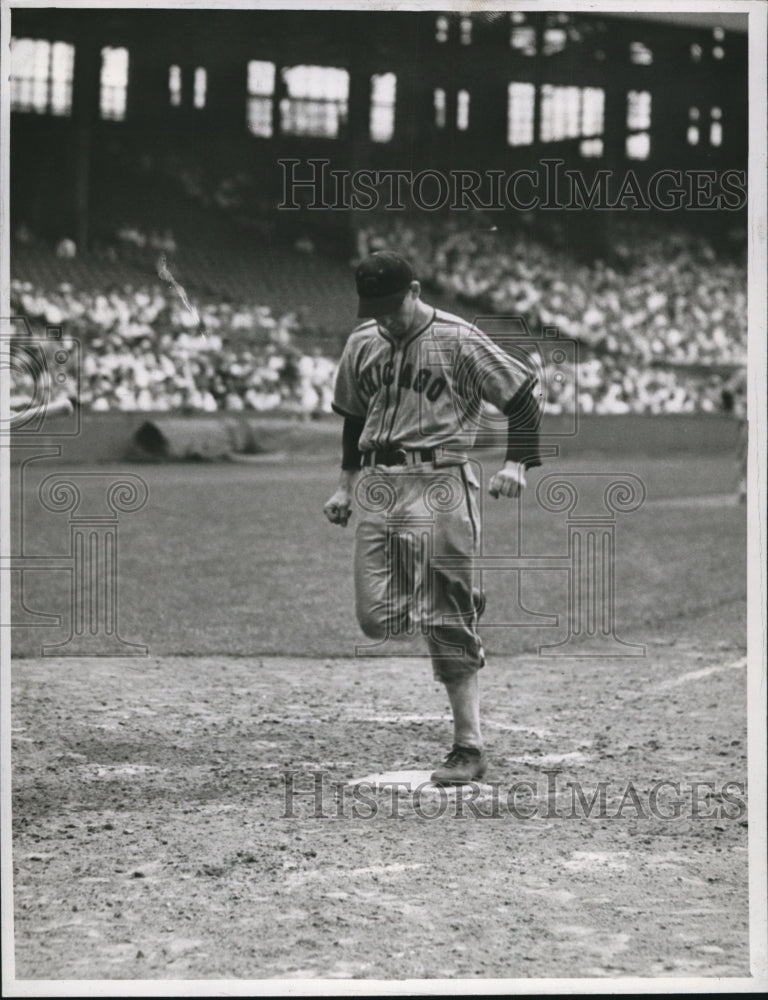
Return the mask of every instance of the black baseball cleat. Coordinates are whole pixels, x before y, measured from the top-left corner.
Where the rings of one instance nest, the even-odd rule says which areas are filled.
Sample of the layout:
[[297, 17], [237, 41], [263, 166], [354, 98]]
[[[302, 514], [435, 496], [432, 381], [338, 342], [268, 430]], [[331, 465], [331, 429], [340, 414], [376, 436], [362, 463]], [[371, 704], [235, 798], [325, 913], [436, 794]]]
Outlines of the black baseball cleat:
[[445, 759], [431, 775], [431, 782], [440, 785], [455, 785], [464, 784], [480, 779], [485, 775], [488, 765], [487, 755], [484, 750], [460, 746], [455, 744]]

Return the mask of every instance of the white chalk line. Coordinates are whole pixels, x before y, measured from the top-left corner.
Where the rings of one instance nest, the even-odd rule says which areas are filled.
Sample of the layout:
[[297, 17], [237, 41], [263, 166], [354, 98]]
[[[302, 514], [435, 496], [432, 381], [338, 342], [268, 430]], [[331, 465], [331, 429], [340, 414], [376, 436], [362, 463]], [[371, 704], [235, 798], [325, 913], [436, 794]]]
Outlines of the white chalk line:
[[344, 870], [334, 869], [316, 869], [289, 873], [287, 880], [288, 884], [292, 886], [301, 885], [310, 881], [321, 881], [325, 879], [331, 879], [336, 883], [341, 883], [343, 880], [360, 876], [394, 876], [426, 867], [421, 863], [397, 863], [386, 865], [374, 865]]
[[689, 496], [653, 498], [647, 501], [646, 505], [680, 506], [684, 507], [689, 506], [740, 506], [736, 492], [727, 494], [710, 494]]
[[660, 689], [667, 689], [675, 687], [688, 682], [701, 679], [715, 673], [727, 670], [744, 669], [747, 665], [747, 657], [742, 658], [729, 664], [720, 664], [694, 671], [688, 672], [672, 680], [664, 682], [659, 685]]
[[[447, 714], [428, 714], [406, 713], [399, 714], [394, 712], [359, 715], [354, 715], [354, 721], [365, 723], [379, 723], [401, 725], [412, 723], [420, 723], [431, 722], [450, 723], [451, 717]], [[505, 731], [526, 733], [531, 734], [540, 739], [544, 739], [554, 734], [550, 731], [542, 728], [520, 725], [510, 724], [490, 719], [483, 722], [486, 727]]]

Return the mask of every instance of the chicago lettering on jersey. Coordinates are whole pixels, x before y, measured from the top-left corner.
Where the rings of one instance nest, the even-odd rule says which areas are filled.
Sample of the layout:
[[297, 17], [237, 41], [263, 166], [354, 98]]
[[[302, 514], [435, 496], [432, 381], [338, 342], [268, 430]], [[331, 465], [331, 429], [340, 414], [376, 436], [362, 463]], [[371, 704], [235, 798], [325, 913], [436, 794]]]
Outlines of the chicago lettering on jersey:
[[[446, 379], [441, 375], [434, 377], [434, 373], [429, 368], [423, 367], [419, 368], [414, 375], [414, 367], [411, 362], [406, 362], [403, 366], [397, 381], [397, 386], [402, 389], [407, 389], [419, 394], [424, 394], [429, 401], [434, 402], [440, 397], [447, 385]], [[394, 385], [394, 369], [392, 361], [388, 361], [383, 364], [375, 362], [360, 372], [360, 383], [371, 398], [380, 388]]]

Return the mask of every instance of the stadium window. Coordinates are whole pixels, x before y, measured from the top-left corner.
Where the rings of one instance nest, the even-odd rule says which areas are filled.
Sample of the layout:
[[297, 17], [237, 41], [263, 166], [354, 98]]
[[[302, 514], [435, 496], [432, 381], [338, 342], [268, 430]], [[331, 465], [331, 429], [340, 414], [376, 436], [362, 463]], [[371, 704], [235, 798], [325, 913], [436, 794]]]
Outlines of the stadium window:
[[507, 140], [509, 146], [517, 146], [528, 145], [533, 142], [535, 89], [533, 84], [529, 83], [514, 82], [509, 84], [508, 91]]
[[540, 98], [540, 139], [545, 142], [551, 141], [555, 138], [554, 117], [555, 88], [548, 84], [541, 87]]
[[207, 87], [207, 73], [206, 68], [198, 67], [195, 69], [194, 80], [193, 102], [195, 109], [203, 109], [206, 103]]
[[650, 152], [650, 136], [649, 131], [651, 124], [651, 94], [647, 91], [632, 91], [627, 92], [627, 106], [626, 123], [629, 133], [626, 138], [626, 156], [630, 159], [647, 159]]
[[438, 128], [444, 128], [446, 124], [446, 97], [445, 90], [441, 88], [436, 88], [433, 95], [434, 117], [435, 126]]
[[177, 65], [171, 65], [169, 68], [169, 73], [168, 82], [170, 106], [177, 107], [181, 105], [182, 97], [182, 79], [181, 68]]
[[50, 104], [51, 114], [58, 116], [67, 116], [71, 115], [72, 97], [72, 86], [74, 63], [74, 46], [63, 42], [54, 42], [51, 47]]
[[648, 132], [639, 132], [627, 136], [626, 143], [626, 154], [629, 159], [643, 160], [648, 158], [650, 151], [650, 137]]
[[552, 28], [544, 31], [543, 36], [543, 45], [542, 47], [544, 56], [552, 56], [564, 50], [567, 43], [567, 32], [561, 28]]
[[541, 104], [540, 137], [542, 142], [560, 141], [566, 139], [579, 137], [581, 126], [581, 93], [579, 87], [561, 87], [547, 84], [541, 86]]
[[723, 133], [721, 120], [722, 116], [722, 109], [716, 106], [711, 108], [710, 115], [711, 119], [710, 128], [710, 145], [718, 147], [722, 145], [722, 135]]
[[24, 38], [11, 40], [11, 109], [15, 111], [32, 111], [45, 114], [49, 109], [50, 97], [50, 70], [51, 48], [50, 41]]
[[700, 117], [699, 107], [691, 106], [688, 113], [689, 122], [686, 135], [688, 145], [693, 146], [698, 145], [700, 134], [697, 123]]
[[247, 96], [246, 117], [248, 130], [252, 135], [262, 138], [270, 138], [273, 134], [272, 100], [275, 86], [275, 64], [269, 61], [251, 60], [247, 66]]
[[101, 51], [102, 59], [100, 81], [100, 111], [102, 119], [121, 120], [125, 118], [129, 69], [129, 57], [128, 50], [123, 47], [118, 48], [104, 47]]
[[51, 42], [39, 39], [11, 38], [10, 105], [12, 111], [48, 113], [58, 116], [71, 116], [74, 60], [74, 47], [64, 42]]
[[435, 38], [436, 42], [441, 43], [447, 42], [449, 33], [449, 22], [447, 17], [443, 16], [436, 17], [435, 26]]
[[526, 19], [523, 13], [517, 12], [510, 15], [511, 26], [510, 29], [510, 47], [520, 54], [529, 57], [536, 56], [536, 35], [535, 28], [531, 25], [526, 24]]
[[627, 113], [626, 122], [627, 128], [634, 131], [639, 130], [645, 130], [650, 128], [651, 120], [651, 94], [647, 91], [633, 91], [628, 91], [627, 98]]
[[282, 79], [288, 95], [279, 101], [282, 134], [330, 138], [338, 137], [347, 119], [349, 87], [349, 74], [345, 69], [313, 65], [298, 65], [282, 69]]
[[396, 75], [390, 72], [371, 76], [370, 131], [370, 136], [373, 142], [388, 142], [393, 138], [395, 121], [396, 89]]
[[460, 24], [460, 41], [462, 45], [470, 45], [472, 41], [472, 20], [466, 17], [461, 19]]
[[603, 140], [600, 138], [583, 139], [580, 144], [580, 152], [581, 156], [586, 158], [593, 157], [599, 157], [603, 155]]
[[690, 57], [693, 62], [700, 62], [702, 55], [702, 49], [700, 45], [693, 43], [690, 47]]
[[467, 131], [469, 124], [469, 116], [470, 96], [468, 91], [464, 90], [459, 90], [457, 96], [457, 111], [456, 126], [459, 131]]
[[651, 65], [653, 62], [653, 52], [642, 42], [637, 41], [630, 43], [630, 60], [633, 64], [640, 65]]
[[[604, 115], [605, 93], [601, 88], [587, 88], [582, 89], [581, 128], [581, 135], [586, 137], [602, 135], [604, 130]], [[602, 155], [600, 154], [587, 154], [591, 155]]]

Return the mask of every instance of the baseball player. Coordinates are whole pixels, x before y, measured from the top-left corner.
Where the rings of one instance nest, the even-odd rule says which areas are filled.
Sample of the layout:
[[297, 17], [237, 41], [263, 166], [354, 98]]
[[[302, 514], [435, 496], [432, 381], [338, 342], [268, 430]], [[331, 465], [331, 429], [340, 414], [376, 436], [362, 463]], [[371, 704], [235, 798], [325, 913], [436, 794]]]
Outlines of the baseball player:
[[483, 400], [494, 405], [510, 418], [505, 465], [490, 478], [489, 491], [493, 497], [516, 497], [525, 485], [525, 469], [541, 464], [538, 454], [538, 382], [528, 365], [509, 356], [480, 331], [457, 316], [434, 309], [421, 299], [421, 287], [405, 257], [383, 250], [367, 256], [357, 268], [358, 317], [365, 320], [348, 338], [336, 376], [333, 409], [344, 418], [340, 484], [323, 509], [331, 524], [347, 525], [354, 495], [358, 514], [355, 542], [354, 571], [357, 620], [366, 636], [379, 640], [406, 635], [418, 626], [425, 635], [436, 678], [445, 684], [453, 715], [454, 747], [431, 776], [437, 784], [459, 784], [482, 778], [487, 768], [480, 721], [478, 673], [485, 661], [477, 626], [485, 597], [473, 587], [473, 557], [479, 545], [478, 479], [466, 452], [474, 443]]

